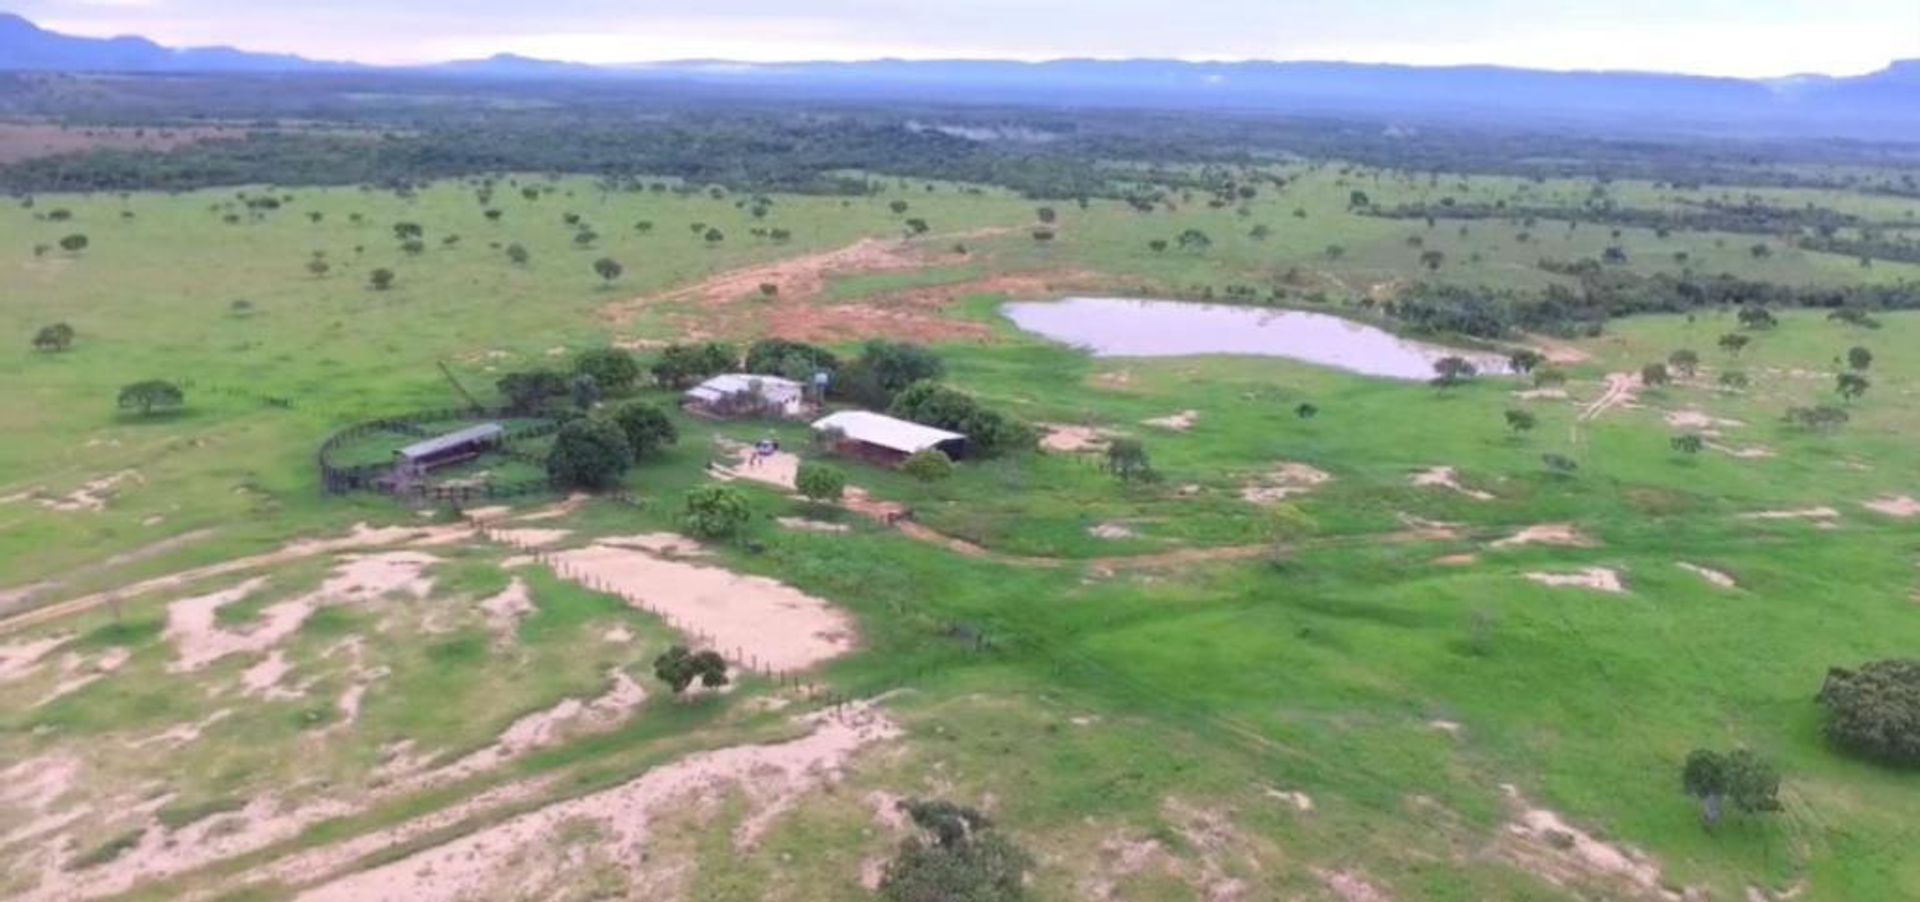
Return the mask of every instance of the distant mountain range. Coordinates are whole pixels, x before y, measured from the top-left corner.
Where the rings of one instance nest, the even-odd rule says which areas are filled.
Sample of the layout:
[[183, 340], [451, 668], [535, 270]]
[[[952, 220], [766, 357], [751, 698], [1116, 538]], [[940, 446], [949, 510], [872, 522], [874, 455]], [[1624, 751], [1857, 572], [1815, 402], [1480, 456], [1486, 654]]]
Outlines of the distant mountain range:
[[726, 85], [766, 95], [797, 98], [1187, 108], [1599, 127], [1636, 132], [1662, 131], [1920, 141], [1920, 59], [1897, 62], [1878, 72], [1856, 77], [1801, 76], [1756, 80], [1635, 72], [1561, 72], [1486, 66], [1425, 67], [1327, 62], [1208, 63], [1161, 60], [1064, 60], [1036, 63], [990, 60], [882, 60], [851, 62], [746, 63], [706, 60], [598, 66], [508, 55], [422, 66], [385, 68], [220, 47], [169, 48], [142, 37], [84, 38], [50, 32], [19, 16], [0, 14], [0, 70], [117, 73], [384, 73], [405, 76], [506, 80], [628, 80]]

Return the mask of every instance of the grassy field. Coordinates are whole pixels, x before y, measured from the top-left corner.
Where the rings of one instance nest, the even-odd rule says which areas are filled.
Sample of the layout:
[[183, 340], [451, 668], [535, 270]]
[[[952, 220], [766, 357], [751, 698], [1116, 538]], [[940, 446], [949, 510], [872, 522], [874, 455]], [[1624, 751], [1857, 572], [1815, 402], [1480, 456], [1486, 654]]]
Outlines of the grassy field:
[[[255, 220], [232, 192], [41, 199], [0, 211], [0, 276], [17, 289], [0, 313], [0, 379], [15, 388], [0, 415], [0, 590], [38, 587], [9, 603], [20, 610], [371, 524], [446, 525], [374, 498], [322, 498], [311, 456], [331, 430], [374, 417], [459, 403], [436, 363], [485, 396], [497, 374], [614, 340], [670, 341], [676, 324], [726, 323], [731, 308], [686, 298], [645, 303], [616, 323], [608, 307], [731, 270], [901, 233], [895, 198], [932, 225], [925, 267], [832, 275], [813, 304], [887, 311], [918, 291], [957, 293], [938, 314], [976, 333], [941, 345], [952, 383], [1029, 422], [1085, 425], [1141, 438], [1163, 480], [1143, 486], [1115, 482], [1090, 454], [1033, 454], [968, 464], [939, 485], [849, 464], [850, 480], [985, 553], [967, 554], [743, 481], [757, 515], [744, 539], [713, 549], [718, 565], [771, 578], [851, 612], [859, 648], [808, 677], [851, 698], [885, 694], [907, 738], [861, 759], [833, 792], [809, 792], [752, 844], [729, 840], [767, 809], [755, 792], [728, 789], [657, 823], [649, 860], [688, 866], [664, 897], [858, 899], [861, 871], [897, 841], [872, 799], [938, 795], [986, 808], [1035, 855], [1038, 898], [1365, 898], [1356, 885], [1408, 899], [1656, 896], [1666, 886], [1846, 899], [1920, 896], [1912, 777], [1840, 757], [1820, 740], [1813, 697], [1827, 668], [1910, 652], [1915, 640], [1916, 525], [1863, 502], [1919, 493], [1920, 315], [1888, 314], [1871, 330], [1791, 311], [1736, 358], [1715, 348], [1731, 313], [1628, 320], [1579, 345], [1565, 397], [1518, 397], [1518, 381], [1489, 378], [1446, 391], [1261, 358], [1097, 359], [1018, 334], [970, 284], [1005, 273], [1081, 274], [1116, 290], [1292, 283], [1343, 307], [1420, 273], [1419, 250], [1444, 249], [1440, 278], [1514, 288], [1550, 284], [1535, 262], [1622, 245], [1641, 272], [1676, 265], [1809, 285], [1910, 277], [1920, 270], [1790, 250], [1755, 261], [1748, 236], [1539, 225], [1523, 246], [1506, 225], [1382, 220], [1346, 211], [1347, 192], [1361, 183], [1378, 204], [1434, 198], [1584, 197], [1585, 183], [1407, 178], [1290, 167], [1290, 187], [1255, 198], [1245, 216], [1197, 202], [1146, 216], [1115, 203], [1059, 204], [1056, 240], [1032, 241], [1033, 205], [1003, 192], [898, 187], [869, 199], [777, 197], [761, 221], [726, 196], [602, 193], [587, 179], [560, 179], [535, 201], [501, 181], [490, 223], [468, 184], [432, 184], [410, 198], [357, 189], [250, 190], [295, 198]], [[243, 855], [219, 858], [143, 889], [151, 897], [230, 884], [265, 861], [317, 850], [524, 779], [549, 777], [522, 809], [594, 792], [698, 752], [793, 733], [774, 705], [812, 703], [761, 677], [727, 695], [674, 704], [645, 671], [672, 627], [488, 541], [422, 547], [430, 590], [323, 604], [278, 651], [311, 682], [297, 699], [241, 690], [258, 653], [179, 671], [166, 605], [268, 577], [217, 617], [244, 633], [280, 604], [319, 592], [343, 561], [324, 555], [204, 579], [0, 637], [0, 648], [73, 634], [43, 668], [0, 683], [0, 762], [78, 757], [88, 779], [60, 804], [94, 808], [51, 833], [105, 870], [144, 824], [182, 830], [264, 796], [355, 804]], [[716, 439], [808, 445], [802, 427], [680, 419], [681, 444], [628, 478], [641, 508], [595, 502], [538, 525], [569, 530], [564, 546], [677, 528], [679, 499], [723, 452]], [[444, 763], [487, 746], [521, 716], [603, 691], [617, 668], [654, 693], [621, 726], [544, 747], [460, 784], [389, 794], [397, 743]], [[1705, 831], [1679, 784], [1680, 761], [1695, 747], [1759, 749], [1782, 769], [1785, 812]], [[1838, 432], [1816, 435], [1783, 422], [1788, 406], [1835, 402], [1832, 375], [1855, 344], [1873, 349], [1872, 386]], [[1701, 373], [1589, 416], [1609, 373], [1632, 372], [1683, 347], [1700, 352]], [[184, 411], [143, 420], [114, 411], [119, 385], [170, 377], [188, 388]], [[29, 892], [46, 845], [0, 837], [0, 894]], [[1287, 463], [1331, 477], [1276, 505], [1242, 498]], [[532, 610], [501, 640], [478, 604], [523, 579]], [[1528, 575], [1611, 570], [1623, 592], [1544, 585]], [[1535, 526], [1567, 523], [1586, 539], [1577, 546], [1495, 543]], [[202, 738], [156, 755], [124, 750], [181, 724], [207, 724]], [[26, 340], [54, 320], [75, 326], [73, 351], [36, 354]], [[1553, 812], [1586, 835], [1512, 833], [1530, 809]], [[619, 892], [621, 867], [602, 861], [567, 890]], [[1188, 227], [1213, 236], [1206, 254], [1146, 249]], [[1620, 868], [1581, 853], [1587, 840], [1645, 850]], [[1890, 200], [1834, 196], [1816, 202], [1896, 218]], [[377, 669], [348, 726], [330, 701]], [[1684, 455], [1671, 437], [1716, 428], [1715, 448]], [[1670, 203], [1667, 189], [1621, 183], [1622, 202]], [[58, 687], [124, 649], [117, 668], [77, 690]], [[1412, 479], [1442, 465], [1479, 498]], [[399, 250], [391, 226], [422, 224], [424, 251]], [[623, 278], [605, 286], [588, 265], [602, 255], [625, 263]], [[579, 213], [602, 237], [580, 250], [564, 214]], [[1517, 437], [1502, 422], [1507, 409], [1527, 408], [1539, 424]], [[779, 518], [830, 519], [845, 532], [790, 530]], [[1824, 507], [1832, 516], [1755, 520], [1741, 515]], [[1184, 410], [1198, 414], [1186, 431], [1145, 424]], [[846, 346], [886, 324], [849, 318]], [[32, 251], [77, 231], [88, 249]], [[367, 287], [376, 266], [398, 273], [390, 291]], [[790, 228], [785, 243], [751, 238], [755, 226]], [[1578, 462], [1570, 476], [1543, 467], [1546, 453]], [[1743, 391], [1716, 386], [1730, 368], [1749, 375]], [[355, 455], [379, 459], [392, 443], [371, 438]], [[518, 267], [498, 247], [515, 241], [532, 255]], [[694, 236], [696, 221], [726, 232], [718, 244]], [[940, 255], [965, 232], [966, 262]]]

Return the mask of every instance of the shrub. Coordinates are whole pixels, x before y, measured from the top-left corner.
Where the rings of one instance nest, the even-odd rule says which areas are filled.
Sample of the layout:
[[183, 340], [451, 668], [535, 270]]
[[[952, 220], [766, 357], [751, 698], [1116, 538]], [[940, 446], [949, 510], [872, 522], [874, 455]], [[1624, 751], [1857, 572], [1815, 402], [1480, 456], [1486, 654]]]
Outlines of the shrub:
[[655, 456], [668, 447], [677, 443], [677, 429], [669, 417], [655, 405], [637, 401], [625, 404], [612, 413], [611, 419], [624, 435], [636, 461]]
[[1035, 436], [1030, 428], [997, 412], [981, 406], [969, 395], [929, 382], [920, 382], [912, 385], [898, 395], [889, 409], [889, 415], [966, 435], [970, 448], [982, 457], [991, 457], [1012, 450], [1019, 450], [1032, 446]]
[[723, 485], [703, 485], [690, 490], [685, 497], [682, 521], [684, 526], [695, 535], [708, 538], [723, 538], [737, 534], [751, 519], [751, 509], [745, 496], [735, 488]]
[[675, 645], [655, 659], [653, 666], [656, 677], [669, 686], [675, 695], [679, 695], [697, 680], [708, 688], [717, 688], [728, 684], [727, 666], [721, 655], [711, 649], [693, 653], [686, 646]]
[[1155, 476], [1147, 451], [1139, 440], [1127, 437], [1115, 437], [1108, 443], [1104, 468], [1117, 479], [1123, 482], [1152, 481]]
[[917, 834], [902, 842], [894, 859], [887, 864], [880, 883], [880, 895], [890, 902], [1014, 902], [1027, 898], [1024, 876], [1033, 863], [1029, 854], [994, 830], [991, 821], [978, 811], [942, 801], [913, 801], [899, 803], [917, 828]]
[[33, 347], [37, 350], [48, 352], [64, 351], [70, 348], [75, 334], [73, 328], [64, 321], [42, 327], [35, 335], [32, 341]]
[[1845, 750], [1882, 763], [1906, 767], [1920, 766], [1920, 659], [1889, 659], [1869, 663], [1856, 670], [1831, 668], [1816, 699], [1828, 714], [1822, 730], [1829, 741]]
[[592, 489], [604, 488], [615, 484], [633, 463], [633, 452], [620, 428], [605, 420], [584, 418], [567, 422], [557, 433], [546, 463], [549, 476], [561, 486]]
[[823, 464], [804, 461], [798, 468], [796, 475], [796, 487], [802, 495], [815, 502], [827, 502], [840, 500], [844, 492], [846, 481], [845, 476], [840, 470]]
[[145, 380], [123, 386], [117, 395], [117, 406], [125, 410], [137, 410], [142, 415], [150, 415], [158, 409], [179, 408], [184, 402], [184, 393], [176, 384], [162, 380]]
[[641, 376], [641, 368], [630, 353], [619, 348], [607, 347], [583, 351], [575, 358], [574, 369], [577, 374], [592, 376], [601, 389], [608, 393], [621, 394], [631, 390]]
[[945, 480], [952, 475], [954, 468], [953, 461], [943, 452], [938, 449], [928, 449], [911, 455], [899, 466], [902, 472], [923, 483], [930, 483]]

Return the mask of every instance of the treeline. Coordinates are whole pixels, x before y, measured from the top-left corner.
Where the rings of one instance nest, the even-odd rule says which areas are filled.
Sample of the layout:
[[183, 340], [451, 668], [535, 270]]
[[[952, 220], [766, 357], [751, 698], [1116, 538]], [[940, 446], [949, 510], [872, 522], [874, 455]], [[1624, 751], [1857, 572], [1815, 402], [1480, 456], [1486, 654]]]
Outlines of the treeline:
[[1574, 286], [1556, 284], [1542, 291], [1504, 290], [1417, 282], [1380, 308], [1385, 313], [1421, 331], [1501, 339], [1519, 330], [1567, 336], [1598, 334], [1608, 319], [1650, 313], [1686, 313], [1712, 309], [1760, 308], [1812, 308], [1834, 310], [1920, 310], [1920, 282], [1831, 286], [1798, 286], [1749, 280], [1726, 274], [1711, 276], [1663, 273], [1648, 275], [1597, 264], [1564, 269], [1577, 280]]
[[1461, 203], [1445, 198], [1435, 203], [1414, 203], [1360, 208], [1360, 212], [1388, 219], [1467, 220], [1492, 220], [1509, 222], [1517, 227], [1530, 228], [1543, 220], [1592, 223], [1661, 231], [1712, 231], [1742, 234], [1769, 235], [1807, 234], [1830, 237], [1841, 229], [1898, 228], [1917, 224], [1912, 221], [1871, 222], [1853, 214], [1822, 207], [1787, 207], [1751, 201], [1735, 203], [1713, 200], [1686, 200], [1684, 210], [1621, 206], [1611, 202], [1598, 202], [1574, 206], [1510, 205], [1503, 201], [1488, 203]]

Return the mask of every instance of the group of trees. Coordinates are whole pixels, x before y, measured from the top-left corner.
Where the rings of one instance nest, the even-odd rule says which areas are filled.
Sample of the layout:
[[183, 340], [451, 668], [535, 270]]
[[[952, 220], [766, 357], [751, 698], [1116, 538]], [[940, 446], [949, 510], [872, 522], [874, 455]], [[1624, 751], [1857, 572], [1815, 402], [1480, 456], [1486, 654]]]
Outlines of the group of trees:
[[1032, 428], [997, 411], [985, 407], [968, 395], [927, 379], [910, 385], [896, 396], [888, 411], [891, 416], [966, 435], [972, 452], [983, 458], [1032, 447], [1036, 438]]

